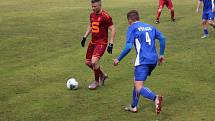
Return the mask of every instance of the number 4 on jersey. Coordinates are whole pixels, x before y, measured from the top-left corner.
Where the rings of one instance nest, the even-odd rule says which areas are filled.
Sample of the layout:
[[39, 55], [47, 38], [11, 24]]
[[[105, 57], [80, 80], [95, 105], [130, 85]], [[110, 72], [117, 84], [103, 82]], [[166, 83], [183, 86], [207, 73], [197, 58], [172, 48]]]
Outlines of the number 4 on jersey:
[[146, 41], [150, 46], [151, 44], [151, 40], [148, 32], [146, 32]]

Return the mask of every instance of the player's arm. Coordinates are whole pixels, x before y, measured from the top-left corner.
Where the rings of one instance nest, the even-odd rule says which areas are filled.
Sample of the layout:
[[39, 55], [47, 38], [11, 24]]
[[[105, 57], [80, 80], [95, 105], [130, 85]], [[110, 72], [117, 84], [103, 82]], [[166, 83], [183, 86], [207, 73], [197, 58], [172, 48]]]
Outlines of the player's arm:
[[115, 36], [116, 32], [116, 29], [114, 25], [109, 26], [108, 28], [111, 32], [110, 41], [109, 39], [108, 49], [107, 50], [109, 54], [112, 54], [112, 52], [114, 41]]
[[199, 9], [202, 3], [202, 0], [198, 0], [196, 11], [198, 14], [199, 10]]
[[110, 25], [112, 26], [109, 26], [109, 30], [111, 31], [111, 35], [110, 38], [109, 43], [114, 44], [114, 40], [116, 32], [116, 29], [114, 25]]
[[84, 47], [85, 43], [87, 38], [91, 32], [91, 24], [89, 24], [85, 33], [83, 37], [81, 42], [81, 46]]
[[133, 45], [134, 39], [135, 38], [131, 30], [128, 30], [127, 35], [127, 37], [125, 38], [127, 38], [125, 47], [124, 48], [119, 56], [115, 59], [114, 60], [114, 66], [117, 66], [120, 61], [131, 51]]
[[126, 44], [123, 50], [120, 55], [119, 55], [117, 59], [114, 59], [114, 66], [117, 66], [120, 61], [131, 51], [133, 43], [126, 43]]
[[159, 58], [159, 62], [157, 63], [161, 64], [165, 62], [164, 54], [166, 46], [166, 39], [162, 33], [158, 30], [156, 28], [156, 39], [160, 40], [159, 41], [160, 47], [160, 51], [159, 55], [160, 53]]
[[164, 55], [165, 48], [166, 44], [166, 40], [164, 36], [162, 34], [160, 38], [159, 37], [160, 49], [160, 55]]
[[91, 32], [91, 24], [89, 24], [87, 28], [87, 32], [86, 30], [84, 37], [87, 38]]

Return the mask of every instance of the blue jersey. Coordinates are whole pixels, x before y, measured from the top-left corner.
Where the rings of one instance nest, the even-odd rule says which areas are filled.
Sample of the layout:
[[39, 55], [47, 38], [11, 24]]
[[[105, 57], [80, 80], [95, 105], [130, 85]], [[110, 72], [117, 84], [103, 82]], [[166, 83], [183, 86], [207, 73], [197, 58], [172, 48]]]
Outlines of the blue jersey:
[[135, 66], [141, 65], [144, 64], [156, 64], [158, 60], [158, 55], [156, 50], [155, 41], [156, 39], [160, 40], [160, 55], [162, 55], [164, 54], [165, 44], [165, 39], [161, 32], [159, 30], [152, 26], [148, 24], [138, 21], [129, 26], [126, 37], [126, 45], [124, 50], [118, 58], [119, 62], [129, 51], [131, 51], [127, 49], [126, 48], [127, 47], [131, 46], [130, 49], [131, 49], [132, 45], [136, 46], [135, 47], [136, 53], [136, 57]]
[[204, 5], [203, 10], [204, 13], [212, 12], [213, 9], [215, 5], [215, 0], [199, 0], [202, 1]]

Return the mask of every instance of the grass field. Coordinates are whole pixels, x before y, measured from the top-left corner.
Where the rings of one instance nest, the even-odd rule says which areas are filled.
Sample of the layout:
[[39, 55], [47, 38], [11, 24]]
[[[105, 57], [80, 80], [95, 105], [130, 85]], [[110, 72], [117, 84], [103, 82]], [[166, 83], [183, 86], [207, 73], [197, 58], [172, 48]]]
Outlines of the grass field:
[[[90, 91], [87, 87], [93, 78], [93, 73], [84, 65], [86, 48], [81, 48], [80, 41], [86, 29], [91, 9], [88, 0], [0, 0], [0, 121], [215, 121], [215, 85], [214, 81], [215, 77], [215, 32], [210, 26], [209, 31], [210, 37], [204, 40], [200, 39], [202, 33], [202, 29], [200, 25], [201, 19], [201, 14], [194, 13], [196, 5], [190, 0], [173, 0], [175, 6], [176, 16], [176, 23], [170, 22], [170, 15], [165, 7], [161, 17], [161, 24], [155, 26], [163, 32], [167, 39], [167, 46], [166, 53], [167, 63], [157, 68], [153, 73], [146, 83], [146, 85], [156, 92], [164, 95], [164, 104], [162, 113], [157, 116], [154, 112], [154, 104], [151, 102], [141, 97], [139, 105], [139, 112], [135, 114], [123, 111], [123, 107], [129, 105], [131, 99], [133, 76], [133, 63], [135, 56], [134, 51], [124, 59], [117, 68], [112, 66], [112, 59], [118, 55], [123, 47], [127, 28], [127, 23], [125, 14], [131, 9], [137, 9], [142, 16], [141, 20], [154, 25], [153, 20], [155, 16], [157, 7], [157, 0], [104, 0], [103, 6], [112, 16], [117, 29], [117, 33], [113, 53], [112, 55], [105, 54], [101, 62], [102, 68], [109, 74], [109, 78], [105, 86], [95, 91]], [[68, 90], [65, 85], [68, 78], [75, 77], [80, 84], [80, 88], [75, 91]]]

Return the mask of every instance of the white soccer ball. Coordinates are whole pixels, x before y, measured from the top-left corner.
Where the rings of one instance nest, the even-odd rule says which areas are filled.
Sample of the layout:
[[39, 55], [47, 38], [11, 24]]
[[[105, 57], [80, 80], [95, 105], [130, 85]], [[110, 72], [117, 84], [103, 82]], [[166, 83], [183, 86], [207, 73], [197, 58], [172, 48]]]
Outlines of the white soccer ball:
[[71, 78], [67, 81], [66, 85], [68, 89], [75, 90], [78, 88], [78, 82], [73, 78]]

